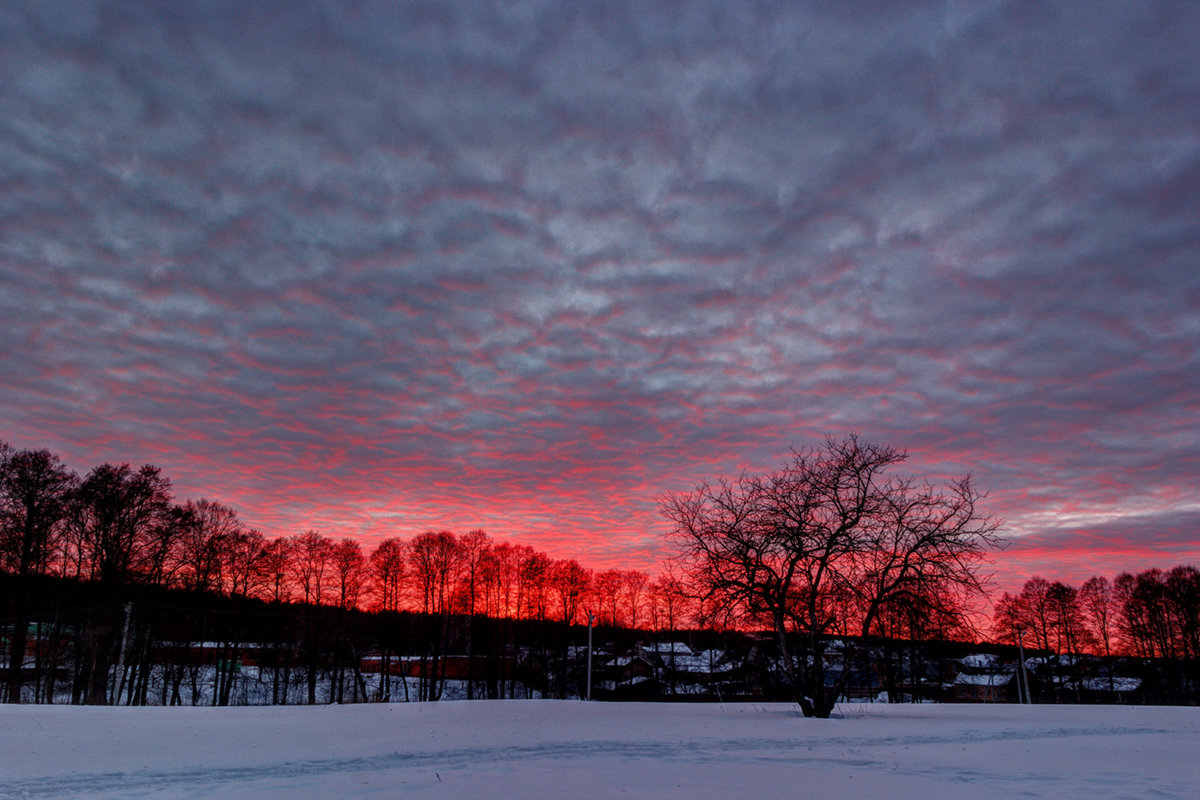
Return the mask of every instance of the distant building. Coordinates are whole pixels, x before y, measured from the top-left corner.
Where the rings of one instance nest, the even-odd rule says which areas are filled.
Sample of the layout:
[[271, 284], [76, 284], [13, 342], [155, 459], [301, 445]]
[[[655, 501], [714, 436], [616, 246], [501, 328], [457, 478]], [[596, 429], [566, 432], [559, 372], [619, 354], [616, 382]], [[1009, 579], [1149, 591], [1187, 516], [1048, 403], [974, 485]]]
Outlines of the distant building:
[[962, 702], [1014, 702], [1017, 698], [1016, 668], [1001, 663], [998, 657], [993, 654], [979, 653], [966, 656], [959, 661], [960, 668], [951, 685], [953, 699]]

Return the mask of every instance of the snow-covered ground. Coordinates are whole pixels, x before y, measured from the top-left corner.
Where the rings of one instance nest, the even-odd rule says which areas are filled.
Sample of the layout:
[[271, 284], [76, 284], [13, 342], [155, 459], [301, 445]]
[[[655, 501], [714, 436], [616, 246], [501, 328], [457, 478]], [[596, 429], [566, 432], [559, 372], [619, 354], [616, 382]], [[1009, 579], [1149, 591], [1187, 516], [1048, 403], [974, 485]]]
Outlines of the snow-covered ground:
[[803, 719], [792, 706], [772, 704], [616, 704], [569, 701], [478, 701], [450, 703], [264, 708], [100, 708], [25, 706], [0, 708], [0, 798], [261, 798], [543, 798], [905, 798], [970, 800], [1023, 797], [1072, 798], [1200, 798], [1200, 708], [967, 705], [848, 705], [832, 720]]

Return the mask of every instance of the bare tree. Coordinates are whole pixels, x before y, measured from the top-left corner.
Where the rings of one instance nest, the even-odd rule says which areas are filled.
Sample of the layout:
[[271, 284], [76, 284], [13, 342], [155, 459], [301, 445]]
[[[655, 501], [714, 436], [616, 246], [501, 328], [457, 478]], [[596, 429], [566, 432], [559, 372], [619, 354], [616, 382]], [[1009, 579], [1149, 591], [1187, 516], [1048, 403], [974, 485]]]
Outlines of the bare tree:
[[[673, 526], [672, 537], [679, 548], [681, 561], [704, 591], [704, 596], [742, 614], [747, 620], [768, 622], [774, 633], [782, 671], [805, 716], [829, 717], [847, 682], [852, 655], [851, 638], [869, 635], [882, 607], [895, 602], [949, 604], [952, 595], [982, 591], [977, 574], [978, 561], [994, 543], [997, 523], [976, 509], [981, 496], [966, 477], [939, 489], [907, 479], [887, 479], [884, 472], [905, 460], [905, 453], [850, 437], [841, 440], [827, 439], [822, 448], [794, 453], [791, 461], [775, 474], [700, 485], [690, 493], [666, 496], [660, 507]], [[847, 637], [840, 667], [827, 675], [827, 643], [832, 636]]]
[[273, 571], [269, 559], [269, 551], [266, 537], [258, 530], [241, 528], [232, 534], [226, 543], [222, 570], [225, 580], [225, 589], [231, 595], [237, 597], [261, 596], [269, 585], [273, 577]]
[[651, 585], [651, 622], [655, 629], [672, 640], [681, 623], [689, 612], [690, 592], [683, 579], [668, 567]]
[[475, 678], [476, 674], [476, 659], [475, 644], [477, 628], [479, 623], [477, 612], [484, 583], [483, 574], [487, 557], [492, 544], [490, 537], [481, 529], [475, 529], [459, 537], [459, 548], [461, 555], [461, 578], [459, 588], [461, 598], [458, 604], [467, 617], [465, 643], [468, 660], [466, 681], [467, 685], [467, 699], [474, 699], [476, 694]]
[[419, 660], [419, 675], [418, 694], [420, 700], [439, 700], [444, 686], [446, 664], [444, 659], [448, 644], [451, 603], [462, 560], [458, 538], [449, 531], [427, 531], [413, 538], [409, 544], [409, 571], [421, 593], [421, 609], [427, 624], [426, 646]]
[[316, 704], [318, 671], [325, 662], [327, 644], [323, 610], [319, 607], [325, 603], [331, 581], [334, 542], [326, 536], [310, 530], [294, 538], [292, 563], [295, 574], [295, 582], [299, 586], [304, 604], [304, 635], [301, 655], [304, 662], [308, 705]]
[[482, 573], [487, 601], [485, 605], [488, 614], [498, 619], [514, 619], [519, 616], [520, 604], [520, 591], [519, 566], [522, 555], [521, 546], [502, 541], [494, 543], [487, 553], [482, 566]]
[[596, 573], [593, 580], [593, 593], [602, 620], [606, 620], [611, 627], [615, 628], [620, 627], [622, 618], [621, 613], [621, 597], [625, 579], [623, 572], [618, 569], [608, 569]]
[[1060, 654], [1077, 654], [1091, 648], [1095, 643], [1085, 620], [1084, 611], [1079, 599], [1079, 591], [1074, 587], [1061, 582], [1053, 582], [1046, 593], [1050, 618], [1049, 622], [1055, 637], [1053, 650]]
[[104, 464], [93, 469], [83, 481], [77, 492], [78, 520], [82, 527], [87, 574], [108, 587], [132, 580], [143, 564], [152, 528], [163, 523], [170, 506], [171, 483], [158, 468], [147, 464], [135, 471], [127, 464], [116, 465]]
[[184, 588], [198, 592], [222, 589], [223, 577], [222, 573], [228, 542], [243, 529], [234, 510], [218, 502], [202, 499], [198, 501], [188, 501], [185, 507], [186, 520], [182, 525], [177, 539], [178, 577]]
[[[649, 616], [651, 625], [668, 646], [667, 662], [671, 668], [665, 671], [667, 691], [671, 694], [675, 694], [677, 674], [675, 670], [676, 648], [676, 633], [693, 609], [691, 597], [692, 593], [685, 580], [678, 575], [672, 565], [668, 564], [658, 578], [649, 585]], [[713, 631], [718, 629], [715, 624], [708, 628]]]
[[1119, 609], [1115, 592], [1109, 579], [1102, 576], [1094, 575], [1079, 588], [1079, 600], [1088, 622], [1092, 627], [1092, 632], [1104, 650], [1104, 658], [1111, 658], [1117, 614]]
[[1142, 659], [1163, 659], [1166, 672], [1163, 699], [1172, 699], [1172, 692], [1194, 693], [1200, 684], [1200, 572], [1194, 567], [1180, 565], [1166, 572], [1159, 569], [1146, 570], [1135, 577], [1125, 572], [1116, 578], [1114, 585], [1121, 607], [1119, 627], [1131, 653]]
[[639, 615], [642, 610], [649, 578], [648, 574], [639, 570], [628, 570], [622, 572], [622, 579], [620, 589], [621, 600], [626, 612], [629, 628], [636, 630], [638, 627]]
[[[219, 547], [221, 564], [218, 570], [221, 589], [234, 598], [246, 598], [261, 592], [268, 583], [268, 563], [265, 537], [257, 530], [249, 530], [238, 524], [214, 537], [214, 543]], [[222, 627], [224, 654], [219, 666], [213, 704], [228, 705], [235, 682], [240, 678], [240, 652], [249, 632], [246, 620], [240, 615], [231, 615]]]
[[1079, 599], [1085, 618], [1090, 625], [1096, 640], [1101, 644], [1108, 669], [1110, 691], [1115, 691], [1115, 682], [1112, 661], [1116, 620], [1119, 613], [1119, 606], [1112, 583], [1104, 576], [1092, 576], [1079, 589]]
[[47, 571], [47, 563], [58, 531], [66, 515], [70, 496], [78, 484], [78, 477], [63, 465], [58, 457], [46, 450], [29, 450], [13, 451], [0, 441], [0, 566], [14, 575], [14, 596], [7, 682], [7, 702], [20, 703], [33, 576]]
[[80, 563], [86, 563], [86, 574], [99, 581], [100, 590], [107, 598], [105, 605], [96, 609], [81, 634], [73, 698], [91, 704], [108, 704], [110, 696], [108, 687], [110, 668], [118, 653], [123, 627], [128, 622], [128, 610], [125, 606], [126, 586], [145, 570], [156, 527], [169, 523], [170, 484], [157, 467], [146, 465], [135, 471], [127, 464], [104, 464], [93, 469], [76, 490], [71, 523], [79, 529]]
[[334, 544], [330, 553], [336, 586], [338, 612], [334, 616], [336, 627], [333, 648], [334, 667], [330, 679], [330, 699], [339, 703], [345, 702], [347, 668], [352, 676], [352, 700], [365, 699], [367, 694], [353, 632], [353, 617], [349, 612], [358, 608], [360, 595], [363, 587], [366, 559], [358, 542], [350, 538], [343, 538]]
[[1020, 639], [1026, 646], [1052, 652], [1051, 637], [1053, 628], [1051, 615], [1050, 594], [1051, 583], [1040, 576], [1034, 576], [1026, 581], [1018, 595], [1004, 593], [996, 605], [994, 626], [999, 639], [1015, 645]]
[[[272, 677], [272, 704], [286, 704], [291, 677], [292, 663], [291, 653], [295, 643], [294, 629], [291, 625], [292, 615], [284, 613], [283, 602], [291, 597], [291, 576], [295, 573], [294, 565], [296, 544], [295, 539], [288, 537], [277, 537], [266, 542], [264, 546], [262, 567], [265, 599], [273, 602], [277, 625], [274, 644], [270, 652]], [[292, 633], [285, 638], [285, 630]]]
[[421, 592], [420, 610], [425, 614], [441, 615], [450, 613], [456, 581], [461, 564], [461, 553], [457, 537], [449, 531], [429, 531], [418, 535], [409, 542], [409, 571]]
[[318, 605], [325, 603], [330, 589], [334, 544], [331, 539], [315, 531], [310, 530], [293, 538], [291, 563], [295, 577], [295, 582], [300, 590], [302, 601], [307, 604]]
[[[1055, 697], [1060, 697], [1063, 691], [1074, 691], [1076, 703], [1080, 700], [1079, 692], [1083, 677], [1079, 654], [1086, 649], [1091, 650], [1095, 644], [1085, 620], [1084, 612], [1079, 600], [1079, 594], [1076, 588], [1061, 582], [1055, 582], [1050, 585], [1046, 595], [1050, 627], [1054, 634], [1054, 649], [1058, 656], [1058, 666], [1054, 678]], [[1074, 679], [1068, 683], [1062, 679], [1064, 668]]]
[[278, 604], [292, 597], [291, 578], [296, 571], [294, 564], [296, 553], [296, 539], [288, 537], [277, 537], [265, 542], [263, 568], [268, 588], [267, 599]]
[[576, 624], [582, 603], [590, 587], [590, 573], [574, 559], [553, 562], [550, 573], [550, 586], [560, 618], [566, 627]]
[[[378, 686], [376, 692], [378, 699], [385, 702], [391, 699], [391, 668], [393, 652], [394, 616], [401, 608], [408, 556], [407, 545], [399, 538], [388, 538], [381, 542], [369, 556], [370, 583], [374, 598], [373, 607], [382, 613], [383, 634], [381, 644], [381, 660]], [[404, 686], [407, 700], [407, 677]]]
[[1177, 621], [1175, 626], [1179, 640], [1178, 654], [1184, 670], [1183, 679], [1184, 689], [1194, 695], [1200, 687], [1200, 572], [1193, 566], [1178, 565], [1169, 571], [1166, 578], [1165, 586], [1169, 607]]
[[151, 528], [142, 562], [141, 576], [144, 582], [152, 586], [164, 586], [176, 584], [180, 565], [180, 544], [185, 532], [189, 532], [197, 523], [194, 516], [194, 507], [190, 504], [178, 505], [173, 503], [164, 516], [162, 523]]
[[343, 538], [332, 547], [332, 560], [337, 583], [338, 607], [344, 610], [357, 608], [363, 584], [366, 559], [358, 542], [349, 538]]
[[544, 621], [548, 618], [549, 602], [548, 582], [550, 575], [551, 560], [545, 553], [529, 548], [520, 562], [519, 571], [525, 604], [524, 619]]
[[381, 542], [371, 554], [369, 558], [371, 579], [375, 600], [374, 606], [377, 610], [387, 612], [396, 612], [400, 610], [403, 597], [403, 589], [408, 555], [405, 543], [397, 538], [390, 538]]
[[460, 556], [460, 580], [457, 588], [459, 597], [454, 601], [458, 609], [470, 616], [475, 616], [478, 607], [481, 591], [481, 574], [484, 562], [492, 543], [491, 539], [483, 529], [474, 529], [458, 537], [458, 548]]

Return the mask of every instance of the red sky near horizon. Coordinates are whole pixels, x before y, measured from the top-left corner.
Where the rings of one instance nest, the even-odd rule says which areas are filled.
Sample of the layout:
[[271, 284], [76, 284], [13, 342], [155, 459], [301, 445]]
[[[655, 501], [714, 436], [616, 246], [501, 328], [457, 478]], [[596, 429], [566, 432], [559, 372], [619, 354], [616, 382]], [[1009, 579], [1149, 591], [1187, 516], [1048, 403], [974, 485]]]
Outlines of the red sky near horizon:
[[997, 587], [1013, 589], [1033, 573], [1064, 580], [1200, 561], [1200, 93], [1195, 4], [1067, 4], [1044, 18], [1007, 4], [914, 3], [868, 15], [801, 2], [754, 8], [696, 1], [667, 12], [590, 3], [484, 7], [454, 1], [419, 10], [388, 3], [170, 7], [148, 1], [91, 3], [64, 15], [43, 2], [10, 3], [0, 37], [0, 304], [8, 335], [0, 338], [0, 440], [54, 450], [81, 473], [106, 460], [161, 465], [180, 497], [220, 499], [267, 535], [315, 530], [372, 542], [431, 529], [484, 530], [592, 566], [656, 569], [668, 552], [656, 498], [723, 476], [774, 469], [796, 448], [850, 433], [910, 451], [906, 472], [936, 481], [971, 473], [1011, 544], [994, 558]]

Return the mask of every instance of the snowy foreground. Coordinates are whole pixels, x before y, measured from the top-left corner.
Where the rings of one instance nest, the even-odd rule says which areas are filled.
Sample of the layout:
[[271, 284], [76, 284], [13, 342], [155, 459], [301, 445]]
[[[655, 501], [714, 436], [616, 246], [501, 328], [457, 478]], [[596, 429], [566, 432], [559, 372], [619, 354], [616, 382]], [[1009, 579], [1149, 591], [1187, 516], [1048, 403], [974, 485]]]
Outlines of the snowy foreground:
[[976, 705], [849, 705], [831, 720], [807, 720], [787, 705], [616, 704], [563, 701], [480, 701], [451, 703], [269, 708], [97, 708], [34, 706], [0, 707], [0, 797], [239, 798], [571, 798], [918, 798], [922, 800], [1033, 797], [1066, 798], [1200, 798], [1200, 708]]

